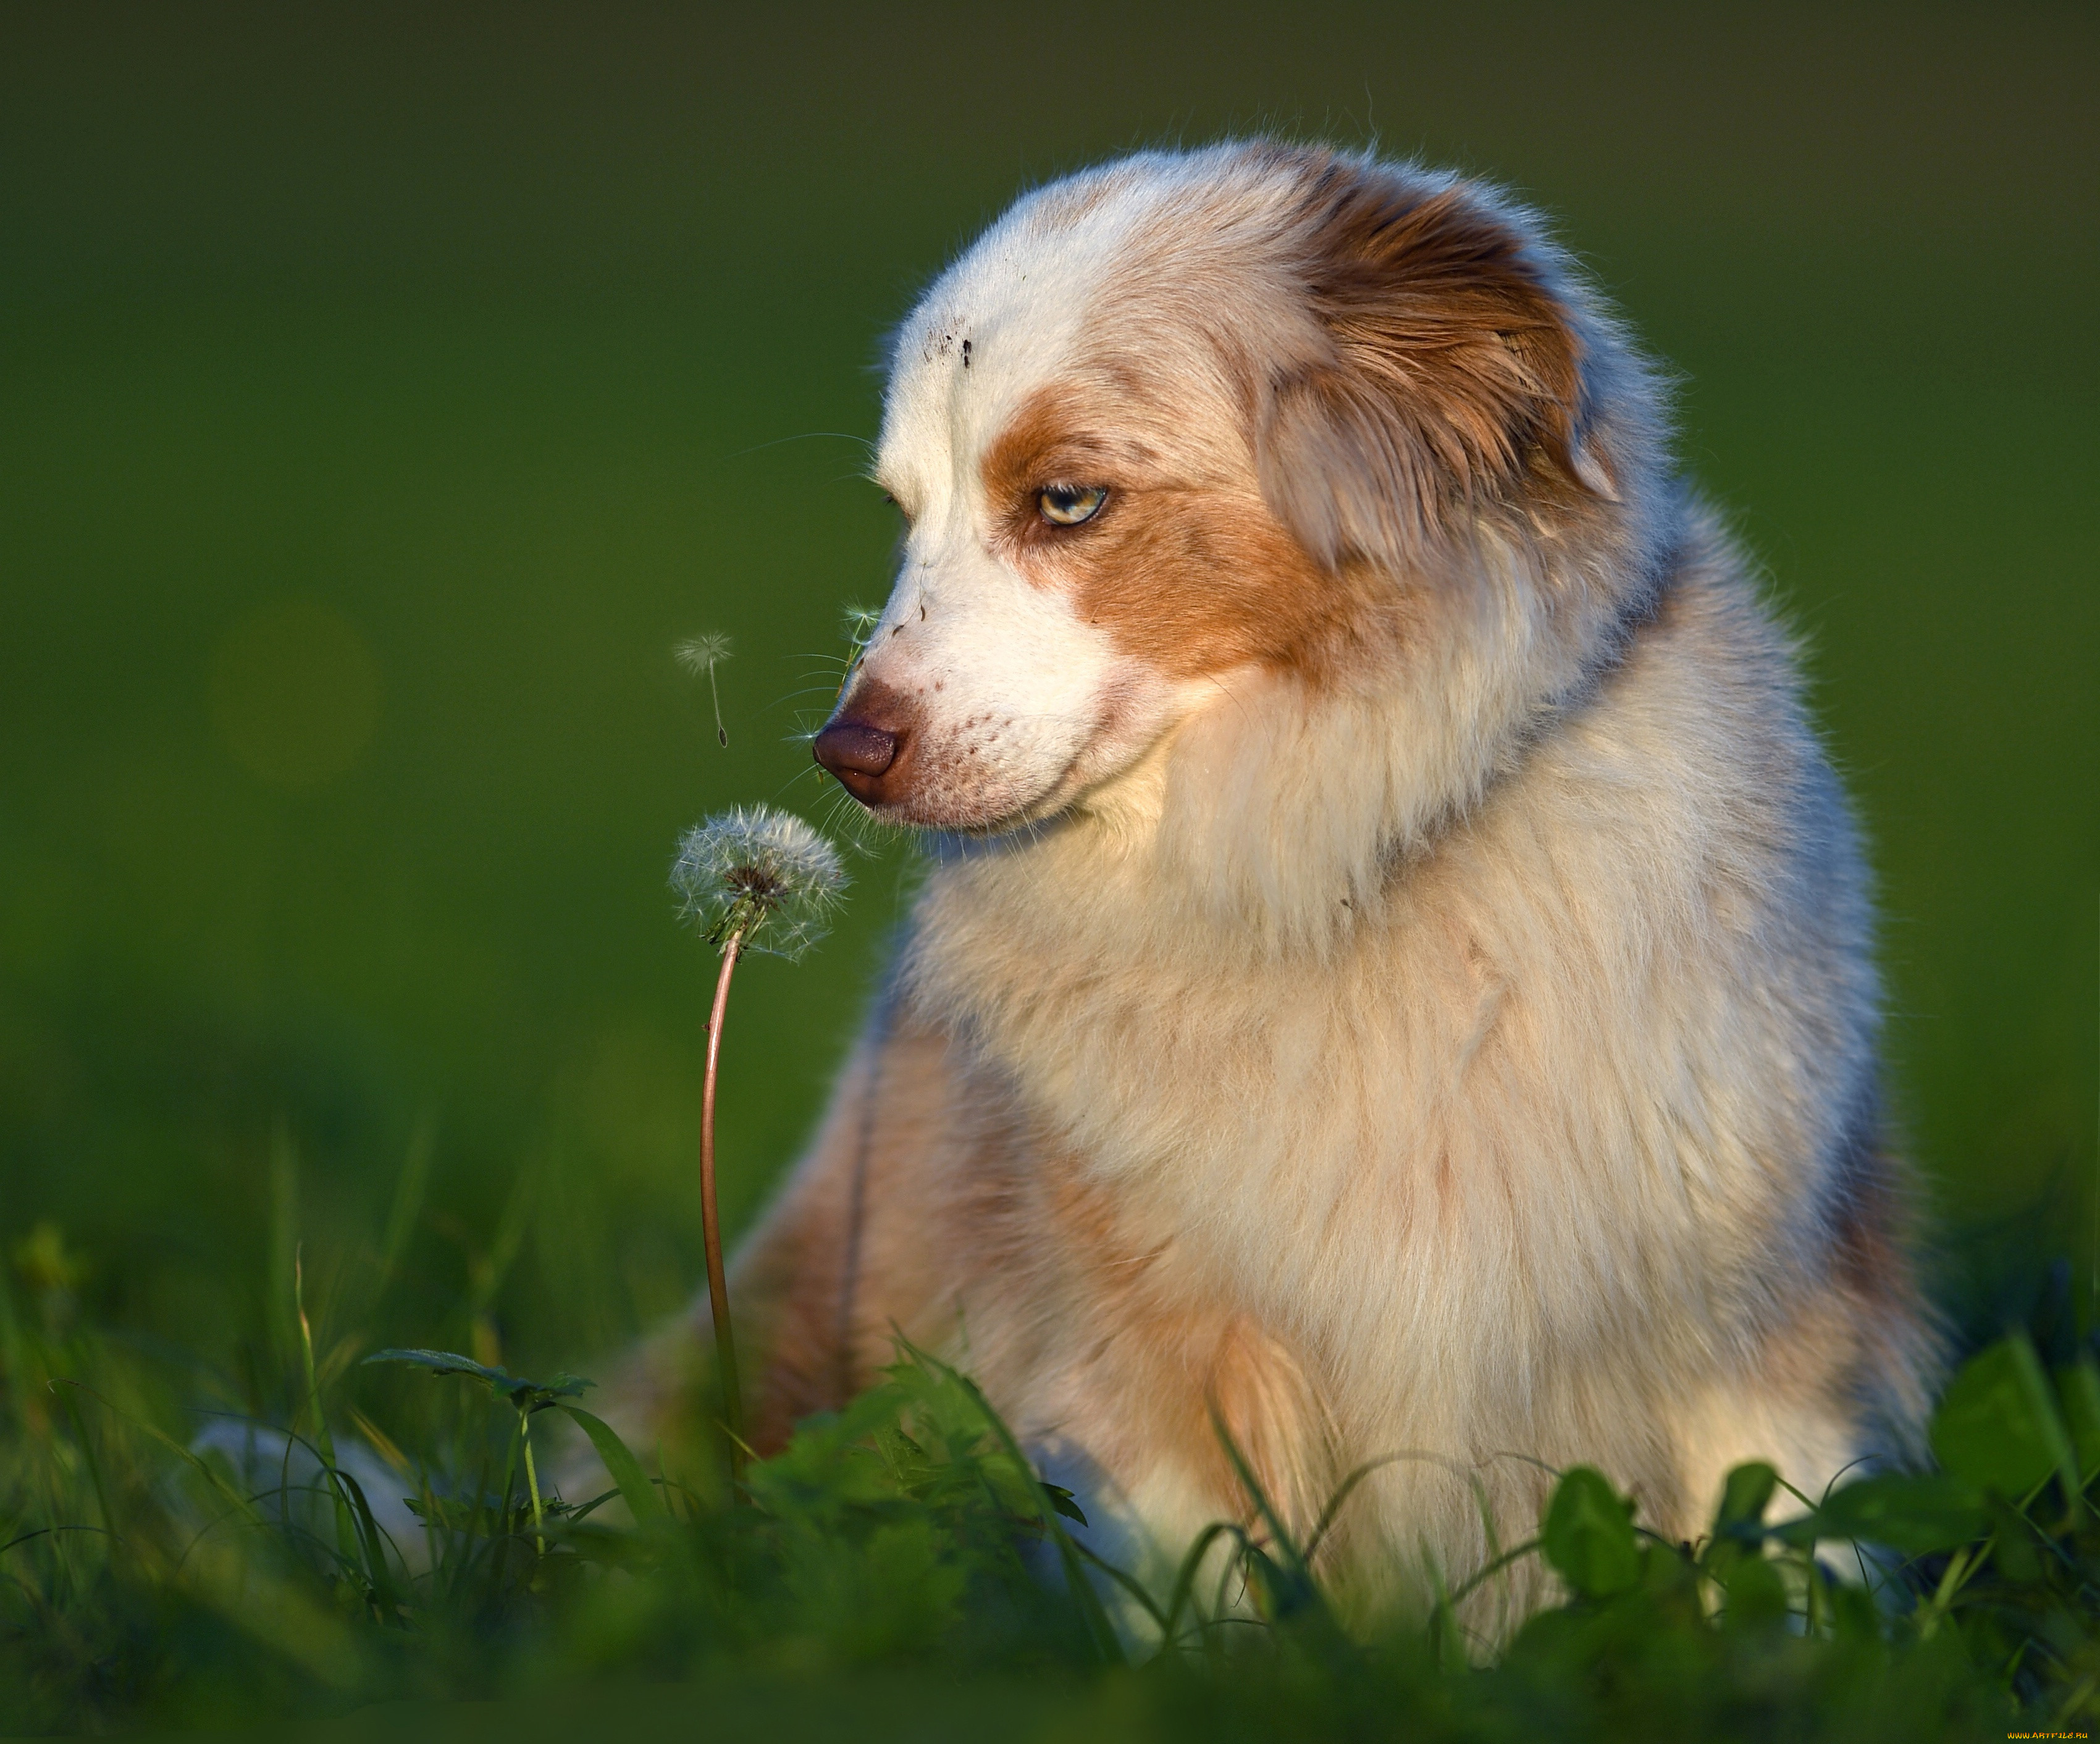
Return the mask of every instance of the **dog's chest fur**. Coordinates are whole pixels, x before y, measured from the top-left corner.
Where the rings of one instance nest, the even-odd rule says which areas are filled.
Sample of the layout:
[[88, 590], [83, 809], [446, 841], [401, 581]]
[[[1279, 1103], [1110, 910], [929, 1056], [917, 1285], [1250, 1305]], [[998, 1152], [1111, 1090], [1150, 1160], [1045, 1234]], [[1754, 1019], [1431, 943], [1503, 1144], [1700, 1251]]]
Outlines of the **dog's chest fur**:
[[[917, 908], [904, 980], [911, 1007], [986, 1062], [1083, 1179], [1130, 1252], [1154, 1255], [1156, 1313], [1171, 1337], [1178, 1312], [1245, 1316], [1307, 1374], [1341, 1459], [1413, 1444], [1469, 1460], [1495, 1451], [1621, 1461], [1656, 1491], [1680, 1487], [1652, 1439], [1662, 1400], [1745, 1380], [1829, 1267], [1832, 1186], [1800, 1180], [1793, 1158], [1836, 1158], [1868, 1059], [1857, 1041], [1873, 988], [1851, 943], [1862, 896], [1836, 795], [1798, 713], [1783, 653], [1740, 579], [1710, 562], [1689, 564], [1617, 669], [1520, 756], [1474, 812], [1388, 871], [1383, 892], [1352, 912], [1319, 950], [1251, 949], [1213, 924], [1161, 848], [1161, 800], [1074, 823], [1017, 849], [957, 858], [936, 870]], [[1235, 778], [1288, 784], [1295, 773], [1281, 760]]]

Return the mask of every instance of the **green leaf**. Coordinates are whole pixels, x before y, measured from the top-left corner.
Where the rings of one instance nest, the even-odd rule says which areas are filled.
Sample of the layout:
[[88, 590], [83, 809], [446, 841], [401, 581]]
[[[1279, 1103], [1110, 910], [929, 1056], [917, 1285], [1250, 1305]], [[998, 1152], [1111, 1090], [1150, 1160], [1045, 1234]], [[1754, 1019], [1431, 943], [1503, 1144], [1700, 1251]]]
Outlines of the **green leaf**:
[[1763, 1516], [1776, 1486], [1777, 1475], [1772, 1466], [1760, 1461], [1736, 1466], [1727, 1474], [1723, 1498], [1713, 1524], [1712, 1536], [1717, 1539], [1726, 1536], [1761, 1535]]
[[1062, 1486], [1042, 1482], [1040, 1486], [1057, 1513], [1083, 1526], [1088, 1526], [1089, 1522], [1071, 1491]]
[[2072, 1442], [2081, 1482], [2089, 1481], [2100, 1469], [2100, 1367], [2089, 1354], [2073, 1365], [2057, 1371], [2058, 1389]]
[[2031, 1585], [2041, 1580], [2045, 1570], [2036, 1551], [2035, 1527], [2019, 1511], [2004, 1500], [1993, 1496], [1988, 1505], [1993, 1535], [1990, 1560], [1994, 1572], [2014, 1585]]
[[1815, 1515], [1784, 1527], [1780, 1535], [1791, 1542], [1805, 1542], [1816, 1538], [1843, 1539], [1882, 1545], [1909, 1556], [1948, 1549], [1972, 1541], [1984, 1531], [1986, 1521], [1983, 1495], [1974, 1485], [1951, 1475], [1883, 1474], [1866, 1478], [1835, 1491]]
[[611, 1427], [594, 1415], [578, 1407], [564, 1403], [557, 1407], [582, 1428], [614, 1480], [638, 1525], [667, 1517], [664, 1500], [636, 1458]]
[[1784, 1581], [1777, 1567], [1763, 1556], [1747, 1553], [1731, 1567], [1723, 1586], [1727, 1596], [1726, 1623], [1733, 1629], [1767, 1627], [1785, 1621], [1789, 1609]]
[[1842, 1579], [1829, 1583], [1824, 1590], [1833, 1630], [1839, 1641], [1859, 1644], [1880, 1643], [1886, 1620], [1874, 1592], [1864, 1584]]
[[1579, 1465], [1563, 1475], [1551, 1499], [1540, 1534], [1548, 1561], [1580, 1594], [1603, 1597], [1635, 1584], [1642, 1568], [1639, 1548], [1631, 1522], [1632, 1504], [1621, 1500], [1600, 1472]]
[[2078, 1460], [2034, 1348], [2023, 1334], [2016, 1334], [1983, 1351], [1965, 1365], [1948, 1387], [1930, 1428], [1933, 1448], [1945, 1471], [1974, 1485], [2017, 1499], [2058, 1471], [2075, 1489]]
[[363, 1359], [364, 1363], [398, 1363], [424, 1367], [434, 1374], [465, 1373], [487, 1381], [502, 1372], [488, 1368], [460, 1354], [421, 1348], [389, 1348], [373, 1353]]
[[507, 1399], [514, 1408], [537, 1411], [553, 1406], [562, 1399], [578, 1397], [595, 1382], [561, 1372], [545, 1382], [512, 1375], [502, 1368], [487, 1367], [459, 1354], [421, 1348], [386, 1349], [364, 1358], [364, 1363], [397, 1363], [420, 1367], [435, 1376], [461, 1374], [483, 1381], [498, 1396]]

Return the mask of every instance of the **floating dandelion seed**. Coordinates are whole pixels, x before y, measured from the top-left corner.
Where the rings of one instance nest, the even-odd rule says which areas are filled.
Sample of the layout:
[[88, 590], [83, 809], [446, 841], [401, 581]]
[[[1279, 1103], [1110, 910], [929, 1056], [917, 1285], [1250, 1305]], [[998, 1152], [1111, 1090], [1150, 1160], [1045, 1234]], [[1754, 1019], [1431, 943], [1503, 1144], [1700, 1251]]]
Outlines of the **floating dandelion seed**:
[[741, 1469], [744, 1451], [739, 1385], [721, 1256], [715, 1180], [714, 1116], [720, 1042], [731, 978], [741, 953], [750, 949], [795, 959], [822, 937], [847, 882], [838, 852], [825, 837], [798, 817], [765, 807], [738, 807], [710, 817], [684, 834], [672, 869], [671, 883], [681, 898], [681, 913], [721, 951], [721, 963], [708, 1026], [703, 1097], [700, 1161], [704, 1244], [732, 1475]]
[[697, 675], [704, 671], [708, 680], [717, 727], [718, 742], [726, 748], [729, 738], [721, 718], [715, 667], [729, 658], [732, 651], [730, 636], [720, 632], [711, 632], [678, 643], [673, 652], [681, 665]]

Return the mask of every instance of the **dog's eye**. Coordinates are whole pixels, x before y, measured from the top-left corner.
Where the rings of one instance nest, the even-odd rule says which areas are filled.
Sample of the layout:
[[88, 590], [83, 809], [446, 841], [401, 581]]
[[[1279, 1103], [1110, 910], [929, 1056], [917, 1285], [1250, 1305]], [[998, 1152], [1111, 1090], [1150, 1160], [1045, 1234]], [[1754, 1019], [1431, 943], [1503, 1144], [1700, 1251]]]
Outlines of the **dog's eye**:
[[1038, 510], [1044, 520], [1056, 526], [1068, 526], [1084, 523], [1097, 514], [1106, 502], [1109, 493], [1105, 487], [1052, 485], [1042, 488], [1038, 495]]

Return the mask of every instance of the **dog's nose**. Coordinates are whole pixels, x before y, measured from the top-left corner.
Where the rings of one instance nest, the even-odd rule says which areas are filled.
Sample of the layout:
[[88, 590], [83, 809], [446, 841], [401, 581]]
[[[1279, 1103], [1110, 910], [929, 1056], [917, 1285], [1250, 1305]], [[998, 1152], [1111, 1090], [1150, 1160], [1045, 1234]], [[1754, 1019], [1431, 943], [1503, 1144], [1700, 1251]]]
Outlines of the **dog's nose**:
[[897, 760], [898, 734], [862, 720], [848, 718], [833, 720], [818, 733], [812, 746], [816, 762], [853, 787], [847, 777], [879, 777]]
[[812, 746], [815, 761], [837, 779], [854, 799], [869, 806], [891, 808], [904, 802], [913, 783], [911, 766], [919, 742], [914, 699], [864, 672], [858, 675], [838, 714], [818, 733]]

